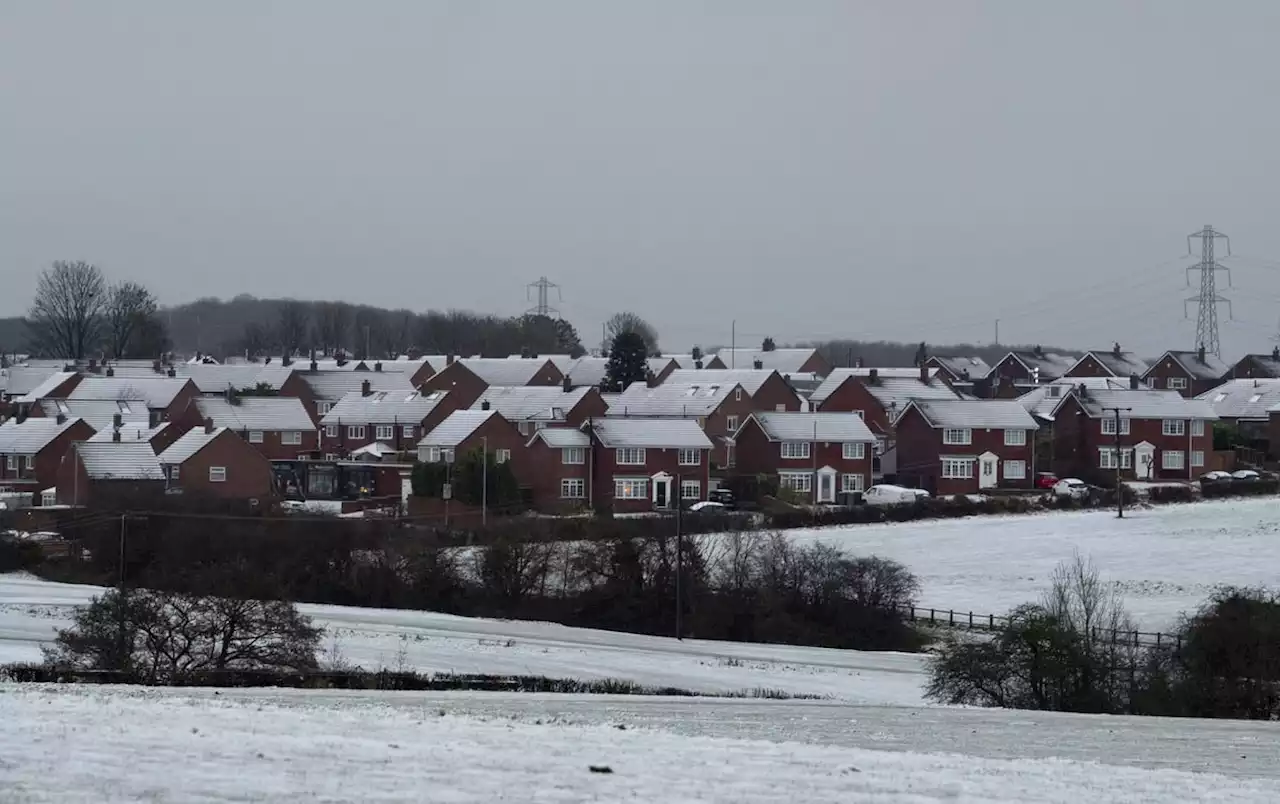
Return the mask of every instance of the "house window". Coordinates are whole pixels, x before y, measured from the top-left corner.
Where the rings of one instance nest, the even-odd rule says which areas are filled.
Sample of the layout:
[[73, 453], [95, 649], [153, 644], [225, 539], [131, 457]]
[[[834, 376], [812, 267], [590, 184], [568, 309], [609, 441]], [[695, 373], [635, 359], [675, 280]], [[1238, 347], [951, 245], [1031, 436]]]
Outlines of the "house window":
[[645, 450], [642, 448], [616, 448], [616, 464], [621, 465], [645, 465]]
[[736, 432], [739, 427], [739, 417], [735, 415], [726, 417], [726, 430], [731, 434]]
[[[1116, 469], [1115, 452], [1115, 448], [1099, 448], [1099, 455], [1100, 453], [1099, 466], [1101, 469], [1112, 470]], [[1132, 457], [1133, 453], [1132, 449], [1123, 449], [1121, 453], [1121, 469], [1126, 470], [1132, 468]]]
[[697, 500], [701, 499], [701, 486], [700, 481], [694, 480], [682, 480], [681, 485], [681, 500]]
[[[1101, 420], [1101, 431], [1103, 435], [1116, 435], [1116, 419], [1113, 417], [1106, 417]], [[1126, 435], [1130, 434], [1130, 420], [1127, 418], [1120, 418], [1120, 435]]]
[[6, 467], [9, 471], [16, 472], [18, 469], [18, 456], [14, 455], [8, 455], [6, 458]]
[[798, 442], [781, 442], [781, 458], [786, 459], [808, 459], [811, 455], [811, 447], [810, 442], [804, 441]]
[[361, 440], [365, 438], [365, 426], [348, 426], [347, 431], [347, 438], [354, 440]]
[[567, 478], [561, 480], [560, 495], [562, 499], [581, 499], [585, 498], [585, 480], [581, 478]]
[[495, 451], [495, 464], [503, 464], [508, 462], [511, 457], [511, 450], [507, 449], [499, 449]]
[[339, 427], [336, 425], [326, 425], [324, 433], [325, 437], [330, 438], [337, 438], [339, 433]]
[[775, 406], [775, 412], [786, 412], [786, 406], [787, 405], [780, 403]]
[[177, 463], [169, 466], [169, 479], [175, 482], [180, 479], [180, 467]]
[[972, 440], [972, 434], [970, 428], [947, 428], [943, 430], [943, 444], [948, 445], [970, 445]]
[[415, 427], [412, 425], [405, 425], [402, 429], [402, 435], [404, 439], [413, 439], [415, 436]]
[[526, 437], [530, 436], [533, 430], [531, 422], [523, 421], [518, 423], [518, 429], [521, 434]]
[[300, 431], [286, 431], [281, 434], [281, 443], [284, 445], [301, 445], [302, 441], [302, 435]]
[[438, 463], [442, 462], [449, 463], [453, 462], [453, 450], [448, 448], [444, 448], [437, 446], [432, 446], [427, 449], [427, 462], [432, 463]]
[[24, 471], [32, 471], [34, 464], [34, 456], [30, 455], [26, 455], [22, 457], [22, 462]]
[[1167, 387], [1172, 390], [1183, 390], [1187, 388], [1187, 381], [1185, 377], [1169, 377], [1167, 381]]
[[1179, 419], [1166, 419], [1162, 421], [1162, 434], [1166, 436], [1181, 436], [1186, 434], [1186, 421]]
[[735, 388], [734, 397], [735, 401], [741, 401], [742, 397], [742, 388]]
[[864, 488], [864, 476], [861, 474], [843, 474], [841, 477], [841, 488], [842, 492], [861, 492]]
[[1004, 429], [1004, 444], [1007, 446], [1026, 446], [1026, 430], [1020, 429]]
[[249, 443], [260, 444], [264, 442], [264, 432], [259, 430], [260, 431], [249, 431], [248, 438]]
[[681, 466], [696, 466], [700, 465], [701, 450], [696, 449], [680, 449], [678, 452], [678, 464]]
[[865, 412], [862, 410], [856, 410], [852, 413], [859, 418], [865, 420]]
[[326, 453], [324, 456], [324, 460], [327, 462], [334, 462], [338, 460], [339, 456], [334, 453]]
[[375, 439], [380, 440], [389, 440], [394, 438], [394, 426], [390, 425], [377, 425], [375, 428]]
[[779, 485], [783, 488], [798, 492], [807, 493], [811, 492], [812, 488], [812, 474], [805, 472], [779, 472]]
[[616, 499], [631, 500], [643, 500], [648, 498], [648, 478], [615, 478], [615, 490], [614, 495]]
[[1194, 437], [1200, 437], [1205, 435], [1205, 421], [1201, 419], [1196, 419], [1191, 421], [1191, 435]]
[[567, 447], [562, 449], [562, 464], [569, 465], [580, 465], [585, 463], [585, 449], [581, 447]]
[[846, 460], [861, 460], [865, 458], [865, 444], [862, 442], [847, 442], [842, 444], [842, 457]]
[[227, 472], [226, 467], [218, 466], [210, 466], [208, 477], [210, 483], [218, 483], [225, 482], [227, 477]]
[[1007, 460], [1003, 462], [1004, 479], [1009, 480], [1024, 480], [1026, 477], [1026, 462], [1019, 460]]
[[1164, 450], [1162, 453], [1162, 468], [1168, 470], [1181, 470], [1185, 468], [1185, 452], [1177, 450]]
[[1191, 452], [1191, 467], [1203, 467], [1205, 464], [1205, 456], [1204, 451], [1197, 450]]
[[41, 502], [42, 507], [49, 507], [57, 504], [56, 493], [51, 493], [47, 491], [43, 492], [42, 491]]
[[328, 414], [332, 410], [333, 404], [332, 402], [322, 402], [317, 403], [317, 413], [322, 416]]
[[975, 459], [951, 458], [944, 458], [942, 461], [942, 477], [945, 479], [969, 479], [973, 478], [974, 465]]

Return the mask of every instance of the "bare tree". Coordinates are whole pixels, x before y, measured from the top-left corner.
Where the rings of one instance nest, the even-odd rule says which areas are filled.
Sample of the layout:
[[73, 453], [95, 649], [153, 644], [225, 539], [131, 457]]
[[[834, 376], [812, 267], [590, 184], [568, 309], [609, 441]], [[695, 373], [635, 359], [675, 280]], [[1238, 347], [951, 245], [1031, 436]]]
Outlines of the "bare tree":
[[70, 360], [83, 360], [97, 344], [102, 331], [104, 306], [106, 302], [105, 283], [102, 273], [96, 266], [82, 261], [70, 262], [58, 261], [40, 274], [35, 297], [26, 319], [35, 349], [39, 352]]
[[350, 308], [343, 302], [324, 302], [317, 306], [315, 326], [315, 346], [327, 355], [346, 346], [345, 342], [350, 326]]
[[308, 305], [303, 302], [290, 300], [281, 303], [279, 307], [279, 316], [277, 338], [285, 356], [292, 357], [300, 351], [308, 335], [309, 313]]
[[270, 347], [270, 337], [266, 328], [257, 322], [250, 322], [245, 325], [241, 341], [241, 347], [248, 358], [254, 359], [266, 353]]
[[140, 340], [140, 335], [150, 319], [154, 318], [158, 308], [155, 298], [147, 288], [136, 282], [124, 281], [111, 286], [107, 293], [104, 308], [104, 324], [109, 355], [116, 360], [130, 356], [130, 347]]
[[660, 354], [658, 346], [658, 338], [656, 330], [643, 318], [632, 312], [619, 312], [610, 317], [605, 324], [607, 341], [611, 344], [617, 335], [624, 333], [637, 333], [643, 338], [648, 355], [655, 356]]

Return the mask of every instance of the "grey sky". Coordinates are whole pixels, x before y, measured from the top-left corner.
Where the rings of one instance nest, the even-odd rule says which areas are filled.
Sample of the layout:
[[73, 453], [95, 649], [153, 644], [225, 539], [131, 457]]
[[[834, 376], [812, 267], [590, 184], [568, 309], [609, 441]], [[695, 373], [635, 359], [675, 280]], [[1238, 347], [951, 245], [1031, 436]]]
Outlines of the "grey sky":
[[1191, 345], [1195, 322], [1183, 319], [1185, 235], [1209, 222], [1233, 236], [1236, 323], [1223, 323], [1224, 354], [1269, 349], [1280, 309], [1280, 233], [1277, 229], [1280, 3], [1268, 0], [1222, 2], [885, 2], [632, 0], [325, 2], [315, 0], [200, 3], [18, 0], [0, 5], [0, 315], [24, 311], [39, 269], [55, 258], [95, 260], [113, 276], [144, 280], [167, 302], [249, 293], [513, 313], [525, 308], [524, 285], [544, 274], [563, 285], [563, 311], [591, 341], [608, 312], [630, 307], [654, 322], [668, 351], [725, 341], [735, 317], [741, 343], [836, 337], [989, 341], [998, 316], [1003, 340], [1107, 347], [1115, 339], [1148, 353]]

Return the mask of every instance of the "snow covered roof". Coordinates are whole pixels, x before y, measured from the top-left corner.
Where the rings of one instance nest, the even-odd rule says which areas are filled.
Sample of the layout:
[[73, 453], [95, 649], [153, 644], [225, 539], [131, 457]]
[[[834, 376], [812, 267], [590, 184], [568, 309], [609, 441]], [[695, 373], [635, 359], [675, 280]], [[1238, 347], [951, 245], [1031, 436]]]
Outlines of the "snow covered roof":
[[[126, 421], [122, 425], [120, 432], [122, 441], [149, 441], [168, 427], [170, 423], [162, 422], [151, 428], [145, 423], [130, 422]], [[100, 429], [86, 440], [92, 442], [113, 441], [114, 427], [109, 424]]]
[[418, 447], [455, 447], [471, 436], [475, 430], [494, 416], [501, 416], [496, 410], [472, 410], [454, 411], [419, 441]]
[[606, 448], [626, 447], [696, 449], [711, 449], [713, 445], [701, 428], [691, 419], [600, 418], [591, 420], [591, 426], [598, 440]]
[[555, 365], [550, 359], [540, 357], [511, 359], [503, 358], [466, 358], [457, 360], [490, 386], [514, 386], [527, 385], [546, 367]]
[[511, 422], [528, 421], [563, 421], [568, 413], [588, 395], [597, 392], [591, 387], [578, 387], [568, 391], [559, 386], [490, 386], [470, 408], [474, 410], [482, 410], [485, 403]]
[[314, 372], [303, 372], [298, 374], [309, 387], [317, 400], [336, 402], [353, 393], [359, 393], [363, 387], [363, 383], [367, 381], [371, 390], [375, 392], [400, 392], [407, 396], [415, 390], [409, 373], [401, 372], [378, 372], [325, 370]]
[[1087, 358], [1091, 357], [1100, 365], [1107, 369], [1115, 377], [1127, 377], [1131, 375], [1142, 376], [1150, 369], [1150, 364], [1138, 357], [1134, 353], [1113, 348], [1109, 350], [1092, 350], [1088, 352], [1073, 364], [1072, 369]]
[[1062, 379], [1040, 385], [1015, 399], [1021, 405], [1030, 413], [1040, 419], [1052, 420], [1054, 412], [1064, 396], [1070, 393], [1072, 389], [1081, 386], [1095, 390], [1125, 390], [1130, 388], [1129, 380], [1110, 377], [1083, 377]]
[[33, 455], [41, 451], [62, 433], [76, 423], [80, 419], [70, 418], [60, 424], [55, 418], [33, 417], [20, 423], [11, 420], [0, 425], [0, 454], [13, 455]]
[[1177, 351], [1169, 350], [1147, 369], [1148, 374], [1167, 360], [1171, 360], [1181, 367], [1184, 371], [1196, 379], [1205, 380], [1217, 380], [1222, 378], [1231, 371], [1231, 366], [1217, 356], [1210, 353], [1202, 353], [1198, 351]]
[[554, 365], [576, 386], [599, 386], [606, 377], [608, 358], [586, 356], [579, 358], [572, 358], [568, 356], [558, 355], [548, 357]]
[[55, 399], [46, 398], [39, 403], [45, 415], [52, 418], [61, 415], [81, 418], [97, 431], [113, 427], [115, 415], [120, 414], [123, 424], [146, 427], [150, 427], [150, 413], [145, 400], [95, 400]]
[[776, 370], [782, 374], [799, 373], [806, 362], [818, 354], [814, 348], [786, 348], [769, 351], [747, 348], [721, 348], [716, 353], [726, 368], [741, 369], [749, 369], [754, 367], [756, 361], [760, 362], [762, 368]]
[[143, 399], [150, 409], [166, 409], [192, 380], [181, 376], [172, 378], [165, 376], [144, 378], [84, 377], [71, 392], [68, 399], [125, 400]]
[[652, 388], [647, 387], [646, 382], [638, 381], [628, 386], [610, 406], [608, 413], [609, 417], [704, 417], [715, 411], [720, 405], [740, 385], [732, 381], [722, 383], [716, 382], [682, 384], [667, 382]]
[[1196, 397], [1210, 406], [1220, 418], [1237, 419], [1268, 419], [1270, 410], [1280, 403], [1280, 379], [1262, 378], [1258, 379], [1234, 379]]
[[1247, 354], [1241, 360], [1249, 359], [1255, 364], [1257, 368], [1266, 373], [1267, 378], [1280, 378], [1280, 352], [1274, 351], [1270, 353], [1256, 354]]
[[[51, 373], [24, 394], [15, 400], [18, 404], [28, 404], [37, 402], [45, 398], [55, 391], [59, 385], [76, 376], [76, 372], [57, 371]], [[12, 396], [16, 394], [16, 389], [7, 389], [6, 393]]]
[[181, 464], [192, 457], [202, 449], [224, 433], [228, 432], [227, 427], [219, 427], [207, 433], [203, 427], [196, 427], [184, 434], [165, 450], [159, 454], [158, 459], [162, 465]]
[[189, 376], [201, 394], [210, 394], [219, 393], [231, 388], [238, 390], [255, 388], [259, 385], [267, 385], [274, 389], [280, 389], [294, 372], [298, 365], [285, 366], [277, 364], [242, 364], [224, 365], [198, 363], [182, 365], [176, 369], [179, 376]]
[[157, 457], [148, 443], [140, 441], [101, 441], [80, 443], [76, 447], [76, 452], [88, 478], [98, 480], [150, 480], [163, 481], [165, 477]]
[[1068, 354], [1045, 351], [1038, 348], [1033, 349], [1011, 350], [1001, 362], [1011, 356], [1021, 362], [1030, 371], [1038, 368], [1040, 381], [1045, 382], [1055, 380], [1062, 377], [1078, 362], [1078, 358]]
[[536, 440], [541, 440], [551, 448], [584, 447], [589, 446], [590, 440], [586, 433], [577, 428], [567, 427], [546, 427], [537, 431], [530, 440], [530, 444]]
[[997, 400], [954, 399], [950, 400], [912, 400], [907, 407], [917, 409], [933, 428], [1003, 429], [1038, 429], [1038, 424], [1025, 407], [1016, 400]]
[[741, 369], [687, 369], [679, 368], [672, 371], [662, 384], [667, 385], [701, 385], [737, 383], [748, 393], [752, 395], [756, 394], [764, 383], [779, 372], [773, 369]]
[[1072, 394], [1090, 417], [1095, 418], [1115, 414], [1107, 408], [1129, 408], [1121, 413], [1122, 418], [1144, 419], [1192, 419], [1215, 420], [1219, 418], [1210, 404], [1202, 399], [1186, 399], [1175, 391], [1143, 389], [1134, 390], [1102, 389], [1085, 388], [1082, 392], [1078, 387]]
[[756, 421], [770, 441], [875, 442], [876, 438], [868, 428], [862, 418], [853, 413], [764, 412], [752, 414], [750, 418]]
[[[922, 387], [919, 368], [911, 367], [856, 367], [852, 368], [836, 368], [819, 383], [809, 396], [810, 401], [815, 404], [825, 401], [834, 391], [851, 378], [857, 378], [863, 381], [864, 385], [870, 388], [872, 384], [868, 381], [874, 376], [879, 384], [891, 380], [909, 380]], [[940, 369], [930, 366], [928, 376], [935, 379]], [[952, 391], [951, 396], [956, 396]]]
[[366, 456], [380, 459], [384, 456], [398, 454], [398, 450], [383, 442], [373, 442], [351, 451], [350, 458], [358, 458]]
[[288, 397], [247, 397], [239, 397], [234, 403], [218, 397], [202, 397], [196, 399], [196, 405], [202, 419], [212, 419], [214, 427], [225, 427], [238, 431], [314, 431], [316, 427], [300, 399]]
[[341, 398], [321, 420], [323, 425], [354, 424], [419, 424], [430, 415], [447, 396], [448, 392], [442, 391], [422, 392], [401, 390], [376, 391], [365, 397], [357, 390]]
[[962, 379], [966, 376], [971, 380], [978, 380], [990, 373], [991, 368], [982, 357], [970, 356], [944, 356], [932, 355], [928, 358], [944, 367], [955, 376]]

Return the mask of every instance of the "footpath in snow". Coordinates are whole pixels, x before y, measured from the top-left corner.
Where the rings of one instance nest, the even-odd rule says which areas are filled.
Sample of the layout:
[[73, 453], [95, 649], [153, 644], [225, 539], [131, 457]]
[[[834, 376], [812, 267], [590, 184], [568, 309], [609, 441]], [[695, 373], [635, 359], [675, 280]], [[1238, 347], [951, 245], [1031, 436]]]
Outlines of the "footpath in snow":
[[76, 802], [369, 802], [495, 802], [703, 801], [740, 803], [788, 801], [924, 804], [928, 802], [1179, 804], [1186, 801], [1274, 802], [1275, 780], [1120, 767], [1065, 760], [996, 760], [954, 755], [881, 751], [807, 744], [684, 736], [641, 729], [526, 722], [450, 715], [426, 708], [350, 705], [323, 699], [306, 706], [284, 706], [232, 697], [153, 695], [144, 690], [74, 686], [47, 688], [0, 685], [0, 786], [5, 800], [33, 804]]

